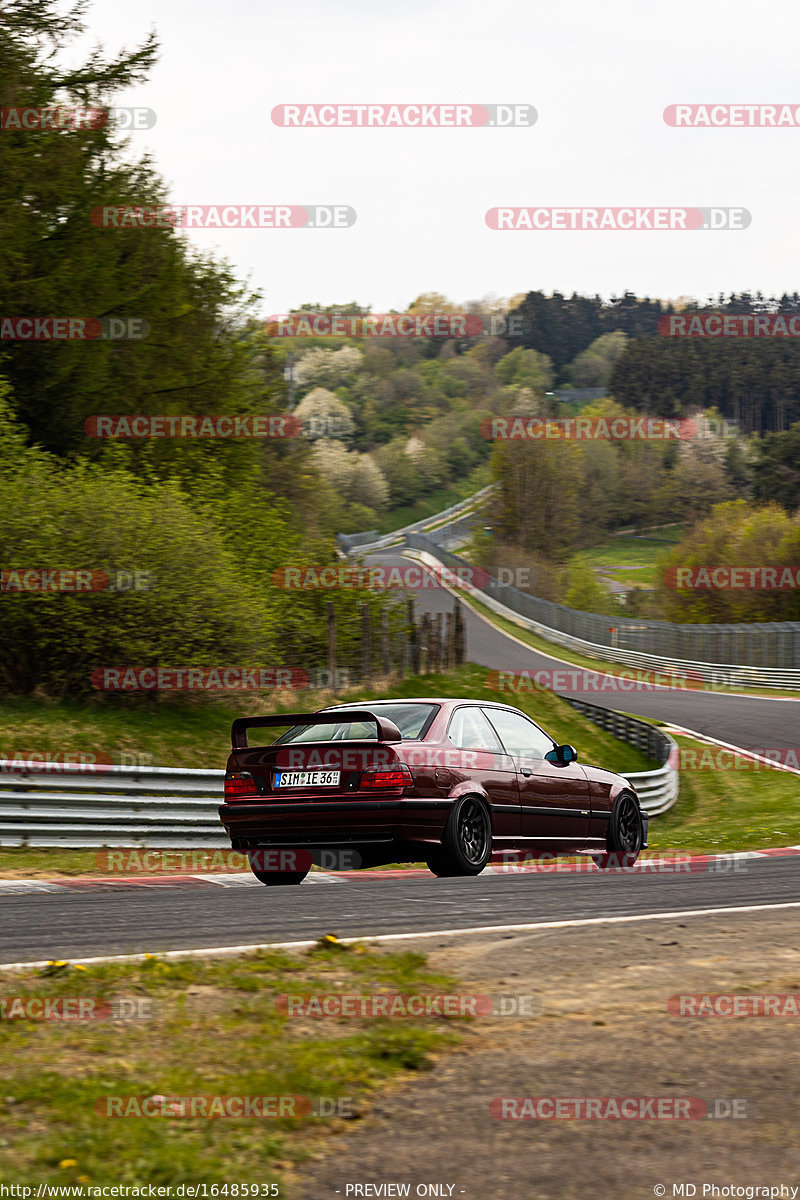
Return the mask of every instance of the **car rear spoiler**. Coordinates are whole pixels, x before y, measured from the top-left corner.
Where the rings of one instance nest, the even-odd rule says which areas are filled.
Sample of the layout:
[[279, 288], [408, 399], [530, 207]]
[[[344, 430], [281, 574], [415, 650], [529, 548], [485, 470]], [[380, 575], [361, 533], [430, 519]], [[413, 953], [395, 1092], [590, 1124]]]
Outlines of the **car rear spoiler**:
[[345, 719], [349, 721], [371, 721], [377, 724], [377, 740], [381, 742], [398, 742], [402, 740], [402, 734], [393, 722], [368, 710], [343, 709], [326, 712], [301, 713], [239, 718], [233, 721], [231, 732], [232, 749], [248, 749], [247, 729], [253, 727], [290, 727], [298, 725], [329, 724]]

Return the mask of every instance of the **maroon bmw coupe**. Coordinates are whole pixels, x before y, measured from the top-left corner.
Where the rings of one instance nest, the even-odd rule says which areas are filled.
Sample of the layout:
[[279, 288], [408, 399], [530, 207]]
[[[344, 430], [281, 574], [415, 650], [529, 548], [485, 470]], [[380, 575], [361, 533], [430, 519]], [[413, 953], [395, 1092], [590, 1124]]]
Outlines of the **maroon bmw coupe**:
[[[648, 816], [628, 780], [603, 768], [579, 765], [575, 748], [558, 744], [519, 709], [493, 702], [437, 698], [375, 701], [340, 705], [311, 713], [235, 719], [232, 728], [232, 750], [227, 765], [224, 803], [218, 810], [234, 849], [246, 852], [253, 872], [266, 885], [300, 884], [314, 861], [365, 867], [424, 859], [436, 876], [478, 875], [491, 860], [533, 855], [588, 855], [601, 867], [621, 860], [632, 865], [647, 842]], [[284, 730], [271, 744], [249, 745], [248, 729]]]

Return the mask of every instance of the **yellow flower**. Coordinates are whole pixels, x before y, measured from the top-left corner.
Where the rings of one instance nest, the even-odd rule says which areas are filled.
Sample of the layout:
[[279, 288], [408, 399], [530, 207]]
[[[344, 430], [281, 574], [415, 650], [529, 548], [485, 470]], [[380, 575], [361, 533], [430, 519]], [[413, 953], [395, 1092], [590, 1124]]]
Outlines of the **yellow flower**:
[[69, 1158], [60, 1161], [59, 1166], [62, 1169], [64, 1169], [78, 1165], [77, 1164], [77, 1160]]
[[84, 1174], [82, 1174], [77, 1176], [77, 1182], [82, 1183], [87, 1183], [90, 1181], [90, 1177]]

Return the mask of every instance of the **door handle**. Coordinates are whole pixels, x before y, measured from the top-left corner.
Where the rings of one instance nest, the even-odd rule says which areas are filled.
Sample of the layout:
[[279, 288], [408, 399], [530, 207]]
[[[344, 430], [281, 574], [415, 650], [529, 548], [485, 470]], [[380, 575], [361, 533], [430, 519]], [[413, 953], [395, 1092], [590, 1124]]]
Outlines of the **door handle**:
[[533, 775], [533, 771], [528, 768], [520, 768], [520, 773], [524, 776], [529, 777]]

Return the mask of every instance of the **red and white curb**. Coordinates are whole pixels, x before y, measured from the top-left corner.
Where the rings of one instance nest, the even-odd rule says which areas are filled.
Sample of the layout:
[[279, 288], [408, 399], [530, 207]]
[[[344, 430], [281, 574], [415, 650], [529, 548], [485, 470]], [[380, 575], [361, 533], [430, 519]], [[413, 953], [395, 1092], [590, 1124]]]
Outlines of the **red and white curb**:
[[[121, 877], [77, 877], [54, 880], [30, 879], [0, 879], [0, 894], [56, 893], [111, 890], [170, 889], [185, 887], [220, 887], [224, 888], [259, 887], [264, 886], [249, 872], [201, 874], [125, 876]], [[711, 873], [735, 870], [737, 863], [772, 857], [790, 857], [800, 855], [800, 845], [751, 851], [715, 854], [675, 854], [640, 858], [633, 867], [613, 869], [602, 874], [639, 874], [643, 875]], [[592, 860], [564, 862], [557, 859], [534, 862], [489, 863], [479, 878], [526, 874], [552, 874], [601, 873]], [[426, 868], [396, 868], [334, 873], [326, 872], [310, 872], [302, 885], [377, 881], [389, 879], [434, 878]]]

